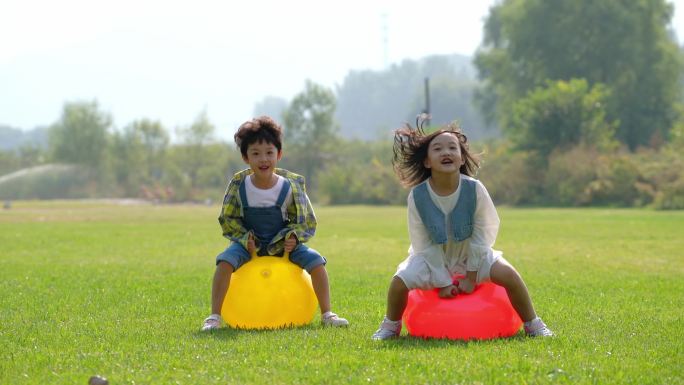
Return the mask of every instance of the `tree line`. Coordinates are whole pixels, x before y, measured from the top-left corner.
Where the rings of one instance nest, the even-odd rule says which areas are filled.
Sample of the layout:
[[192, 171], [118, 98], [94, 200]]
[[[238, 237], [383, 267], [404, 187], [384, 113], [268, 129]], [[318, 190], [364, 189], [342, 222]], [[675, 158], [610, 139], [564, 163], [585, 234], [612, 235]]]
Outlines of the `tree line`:
[[[472, 80], [469, 67], [457, 56], [431, 57], [415, 62], [407, 61], [383, 71], [354, 71], [335, 91], [309, 81], [291, 101], [269, 96], [255, 106], [255, 115], [269, 114], [285, 126], [284, 166], [307, 176], [311, 197], [325, 203], [403, 204], [407, 193], [398, 185], [391, 166], [391, 130], [424, 110], [423, 80], [429, 77], [435, 127], [456, 118], [473, 141], [471, 147], [484, 156], [479, 175], [498, 204], [582, 206], [586, 205], [649, 206], [660, 208], [684, 208], [684, 162], [679, 150], [684, 142], [683, 55], [668, 26], [674, 9], [663, 0], [606, 1], [570, 0], [551, 2], [540, 0], [508, 0], [493, 5], [486, 20], [483, 41], [473, 61], [480, 80]], [[159, 122], [143, 119], [114, 131], [111, 117], [94, 102], [66, 103], [60, 120], [49, 127], [49, 147], [44, 151], [28, 148], [14, 152], [0, 151], [0, 198], [11, 196], [35, 197], [38, 192], [48, 190], [29, 183], [10, 183], [2, 175], [19, 168], [51, 163], [77, 166], [59, 171], [89, 177], [71, 177], [75, 186], [81, 186], [71, 195], [90, 196], [139, 197], [170, 201], [217, 199], [231, 174], [245, 166], [233, 144], [215, 140], [213, 123], [201, 112], [192, 124], [175, 129], [179, 142], [170, 144], [168, 132]], [[70, 179], [36, 173], [35, 179], [64, 191]], [[471, 110], [473, 99], [479, 111]]]
[[494, 184], [500, 200], [515, 204], [655, 206], [662, 208], [684, 208], [684, 163], [679, 149], [682, 144], [682, 93], [683, 55], [669, 27], [674, 6], [662, 0], [637, 0], [626, 2], [618, 0], [571, 0], [550, 2], [541, 0], [508, 0], [492, 6], [484, 28], [484, 40], [475, 58], [482, 84], [475, 98], [488, 119], [497, 122], [507, 141], [499, 144], [491, 161], [490, 176], [493, 180], [510, 177], [506, 187]]

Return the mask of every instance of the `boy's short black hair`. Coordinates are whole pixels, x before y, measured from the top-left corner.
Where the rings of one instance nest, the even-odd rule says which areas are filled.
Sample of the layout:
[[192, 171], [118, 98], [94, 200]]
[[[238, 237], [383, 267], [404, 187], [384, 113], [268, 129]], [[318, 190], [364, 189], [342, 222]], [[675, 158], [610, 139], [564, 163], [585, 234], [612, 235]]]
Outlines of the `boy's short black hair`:
[[234, 136], [235, 141], [240, 150], [243, 157], [247, 157], [247, 149], [250, 144], [262, 142], [273, 144], [280, 153], [282, 146], [282, 127], [269, 116], [261, 116], [241, 124]]

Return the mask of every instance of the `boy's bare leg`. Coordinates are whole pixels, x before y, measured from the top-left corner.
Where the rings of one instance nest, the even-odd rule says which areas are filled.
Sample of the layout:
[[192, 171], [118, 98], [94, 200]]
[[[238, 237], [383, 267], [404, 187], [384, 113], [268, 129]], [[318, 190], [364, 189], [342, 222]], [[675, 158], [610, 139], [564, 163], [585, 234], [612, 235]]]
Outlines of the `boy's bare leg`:
[[220, 314], [224, 299], [230, 283], [230, 279], [234, 269], [229, 263], [222, 261], [218, 263], [213, 280], [212, 289], [212, 314]]
[[330, 293], [328, 277], [327, 272], [324, 265], [322, 264], [312, 269], [310, 273], [312, 281], [313, 288], [317, 298], [322, 315], [323, 314], [331, 310], [330, 299]]
[[505, 288], [512, 305], [518, 314], [525, 323], [536, 318], [536, 314], [526, 286], [522, 278], [511, 264], [498, 260], [492, 266], [490, 272], [490, 277], [492, 282]]
[[327, 272], [323, 264], [311, 269], [310, 276], [311, 274], [313, 288], [318, 300], [321, 313], [321, 321], [323, 325], [337, 327], [345, 327], [349, 325], [349, 322], [345, 319], [332, 312], [331, 313], [330, 296], [330, 292]]

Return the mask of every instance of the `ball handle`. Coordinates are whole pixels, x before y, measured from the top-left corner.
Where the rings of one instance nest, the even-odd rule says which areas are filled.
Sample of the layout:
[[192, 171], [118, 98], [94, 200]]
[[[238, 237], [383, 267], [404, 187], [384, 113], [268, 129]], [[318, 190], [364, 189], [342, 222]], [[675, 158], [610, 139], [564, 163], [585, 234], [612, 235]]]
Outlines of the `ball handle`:
[[[250, 256], [250, 259], [256, 259], [254, 258], [258, 257], [256, 250], [252, 252]], [[282, 257], [286, 259], [289, 259], [289, 252], [284, 252]]]

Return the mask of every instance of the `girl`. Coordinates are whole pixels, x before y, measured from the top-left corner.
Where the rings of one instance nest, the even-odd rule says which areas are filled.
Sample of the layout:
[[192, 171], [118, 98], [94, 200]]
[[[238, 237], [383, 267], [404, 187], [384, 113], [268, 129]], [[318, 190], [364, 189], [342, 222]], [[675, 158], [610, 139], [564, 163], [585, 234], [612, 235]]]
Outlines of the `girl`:
[[[409, 125], [395, 132], [393, 166], [403, 186], [413, 187], [408, 196], [408, 220], [410, 241], [409, 256], [398, 267], [389, 287], [387, 311], [379, 329], [371, 337], [375, 340], [382, 340], [400, 336], [402, 315], [406, 307], [409, 290], [417, 288], [426, 289], [439, 288], [439, 297], [452, 298], [458, 295], [471, 293], [477, 284], [489, 281], [504, 287], [513, 306], [524, 322], [524, 329], [528, 336], [552, 336], [553, 334], [536, 314], [525, 284], [520, 275], [502, 256], [500, 251], [492, 249], [499, 228], [499, 219], [491, 198], [482, 183], [472, 177], [479, 166], [479, 159], [468, 151], [467, 139], [456, 124], [452, 123], [429, 135], [423, 131], [423, 121], [420, 116], [414, 129]], [[456, 274], [465, 275], [462, 279], [452, 282], [452, 277]]]

